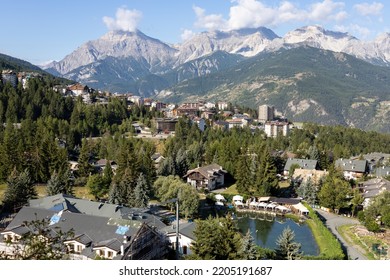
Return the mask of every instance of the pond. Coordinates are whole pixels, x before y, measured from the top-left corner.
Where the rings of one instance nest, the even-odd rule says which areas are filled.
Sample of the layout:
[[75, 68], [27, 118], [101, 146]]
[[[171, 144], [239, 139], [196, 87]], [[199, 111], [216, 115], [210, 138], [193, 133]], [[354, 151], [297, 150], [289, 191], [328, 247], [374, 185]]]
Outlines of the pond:
[[284, 229], [289, 226], [295, 233], [295, 241], [302, 245], [301, 249], [304, 255], [310, 255], [315, 256], [319, 254], [318, 246], [310, 229], [305, 223], [298, 223], [288, 218], [257, 213], [237, 213], [237, 217], [238, 227], [244, 235], [249, 229], [256, 242], [260, 247], [272, 249], [277, 248], [276, 241]]

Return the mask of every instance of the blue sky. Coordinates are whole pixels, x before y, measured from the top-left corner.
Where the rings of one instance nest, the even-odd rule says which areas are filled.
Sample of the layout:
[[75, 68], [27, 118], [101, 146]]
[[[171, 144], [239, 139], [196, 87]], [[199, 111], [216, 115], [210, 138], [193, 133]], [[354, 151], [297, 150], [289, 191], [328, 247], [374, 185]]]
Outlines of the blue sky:
[[1, 31], [0, 52], [39, 64], [52, 60], [60, 60], [87, 41], [96, 39], [111, 30], [123, 29], [131, 31], [137, 28], [147, 35], [168, 43], [179, 43], [184, 39], [206, 30], [229, 30], [247, 27], [255, 27], [264, 26], [271, 29], [280, 36], [293, 29], [307, 25], [318, 24], [327, 29], [346, 32], [363, 40], [373, 40], [378, 34], [390, 31], [390, 3], [385, 1], [345, 0], [287, 0], [283, 1], [239, 0], [169, 0], [165, 1], [157, 0], [113, 0], [107, 1], [85, 0], [20, 0], [16, 1], [2, 1], [0, 21]]

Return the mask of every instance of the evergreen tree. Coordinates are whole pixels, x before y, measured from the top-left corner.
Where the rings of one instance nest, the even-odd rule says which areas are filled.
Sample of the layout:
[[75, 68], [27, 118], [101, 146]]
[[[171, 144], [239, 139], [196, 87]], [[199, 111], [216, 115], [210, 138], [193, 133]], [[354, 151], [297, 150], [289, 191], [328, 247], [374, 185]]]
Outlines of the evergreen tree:
[[276, 242], [277, 246], [276, 250], [275, 250], [277, 258], [283, 260], [291, 260], [300, 259], [302, 255], [301, 248], [301, 244], [294, 241], [295, 235], [294, 231], [293, 231], [288, 227], [284, 229], [282, 233], [278, 238]]
[[89, 161], [90, 161], [90, 152], [88, 144], [88, 141], [85, 139], [83, 139], [78, 160], [78, 175], [81, 177], [88, 177], [93, 170], [93, 168]]
[[135, 202], [135, 203], [134, 207], [143, 208], [148, 206], [149, 200], [148, 192], [150, 192], [149, 189], [149, 187], [143, 173], [140, 173], [139, 177], [138, 177], [136, 186], [134, 190]]
[[4, 195], [3, 204], [5, 209], [9, 210], [13, 210], [21, 207], [26, 204], [28, 200], [36, 198], [37, 194], [32, 180], [28, 170], [25, 170], [19, 173], [15, 168], [10, 175], [7, 180], [7, 188]]
[[109, 190], [109, 185], [107, 185], [103, 177], [99, 174], [95, 174], [88, 177], [88, 180], [86, 186], [89, 190], [90, 194], [91, 194], [96, 198], [94, 199], [99, 199], [104, 197], [108, 194]]
[[241, 259], [248, 260], [254, 260], [258, 259], [259, 254], [258, 253], [258, 247], [255, 243], [253, 236], [251, 234], [249, 228], [246, 234], [242, 239], [242, 242], [241, 247], [238, 252], [239, 255]]
[[240, 258], [237, 252], [240, 250], [241, 240], [241, 236], [236, 229], [230, 216], [222, 218], [214, 218], [210, 217], [205, 220], [197, 220], [194, 234], [196, 237], [196, 241], [192, 245], [193, 259], [209, 260], [232, 260]]
[[59, 193], [71, 195], [73, 194], [73, 185], [70, 179], [70, 174], [68, 170], [61, 173], [53, 172], [52, 176], [51, 177], [47, 183], [46, 189], [47, 195], [51, 196], [52, 195], [59, 194]]
[[321, 205], [328, 208], [333, 209], [331, 210], [339, 209], [346, 206], [348, 201], [348, 197], [351, 191], [351, 187], [350, 187], [349, 183], [342, 178], [336, 173], [330, 171], [326, 177], [324, 182], [318, 194], [318, 198]]
[[256, 194], [260, 196], [266, 196], [272, 194], [276, 194], [279, 188], [279, 183], [277, 177], [277, 172], [271, 156], [267, 148], [265, 148], [260, 163], [259, 170], [257, 174], [257, 187]]
[[247, 156], [244, 154], [239, 157], [238, 160], [237, 168], [235, 174], [237, 190], [240, 194], [249, 194], [251, 193], [251, 189], [252, 183], [250, 176], [248, 160]]
[[316, 203], [318, 188], [314, 183], [311, 178], [306, 179], [308, 180], [303, 181], [297, 189], [297, 192], [298, 196], [302, 197], [308, 204], [313, 205]]
[[353, 196], [351, 200], [352, 210], [352, 217], [354, 216], [357, 211], [357, 207], [363, 203], [364, 199], [364, 198], [357, 187], [353, 191]]
[[169, 156], [163, 160], [160, 165], [157, 171], [157, 174], [161, 176], [165, 176], [176, 175], [176, 165], [174, 160], [172, 156]]
[[112, 170], [111, 163], [108, 159], [107, 161], [103, 172], [103, 177], [104, 181], [107, 186], [107, 188], [109, 187], [112, 181], [114, 174]]
[[187, 172], [189, 168], [189, 166], [187, 160], [187, 155], [186, 151], [182, 148], [180, 148], [176, 156], [175, 165], [175, 175], [178, 175], [179, 177], [183, 177]]

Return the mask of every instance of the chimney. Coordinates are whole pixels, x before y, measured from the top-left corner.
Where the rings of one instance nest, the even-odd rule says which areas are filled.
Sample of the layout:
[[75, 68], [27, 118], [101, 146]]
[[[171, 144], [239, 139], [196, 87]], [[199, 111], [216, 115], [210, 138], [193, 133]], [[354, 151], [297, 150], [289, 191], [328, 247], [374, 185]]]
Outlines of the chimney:
[[120, 246], [121, 254], [123, 257], [124, 255], [124, 245], [122, 245]]
[[[123, 237], [123, 244], [126, 244], [128, 240], [128, 238], [125, 234]], [[122, 246], [123, 246], [123, 245], [122, 244]]]

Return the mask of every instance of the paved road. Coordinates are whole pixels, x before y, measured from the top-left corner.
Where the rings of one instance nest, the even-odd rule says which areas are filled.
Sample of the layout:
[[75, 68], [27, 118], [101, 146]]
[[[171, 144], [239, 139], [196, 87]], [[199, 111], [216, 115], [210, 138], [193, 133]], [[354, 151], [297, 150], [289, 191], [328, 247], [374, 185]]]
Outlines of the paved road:
[[347, 243], [339, 233], [337, 230], [337, 227], [348, 224], [359, 224], [358, 220], [338, 215], [317, 209], [316, 210], [326, 221], [326, 225], [339, 240], [344, 248], [348, 255], [348, 259], [357, 260], [367, 260], [367, 259], [360, 251], [361, 249], [356, 246], [352, 246]]

